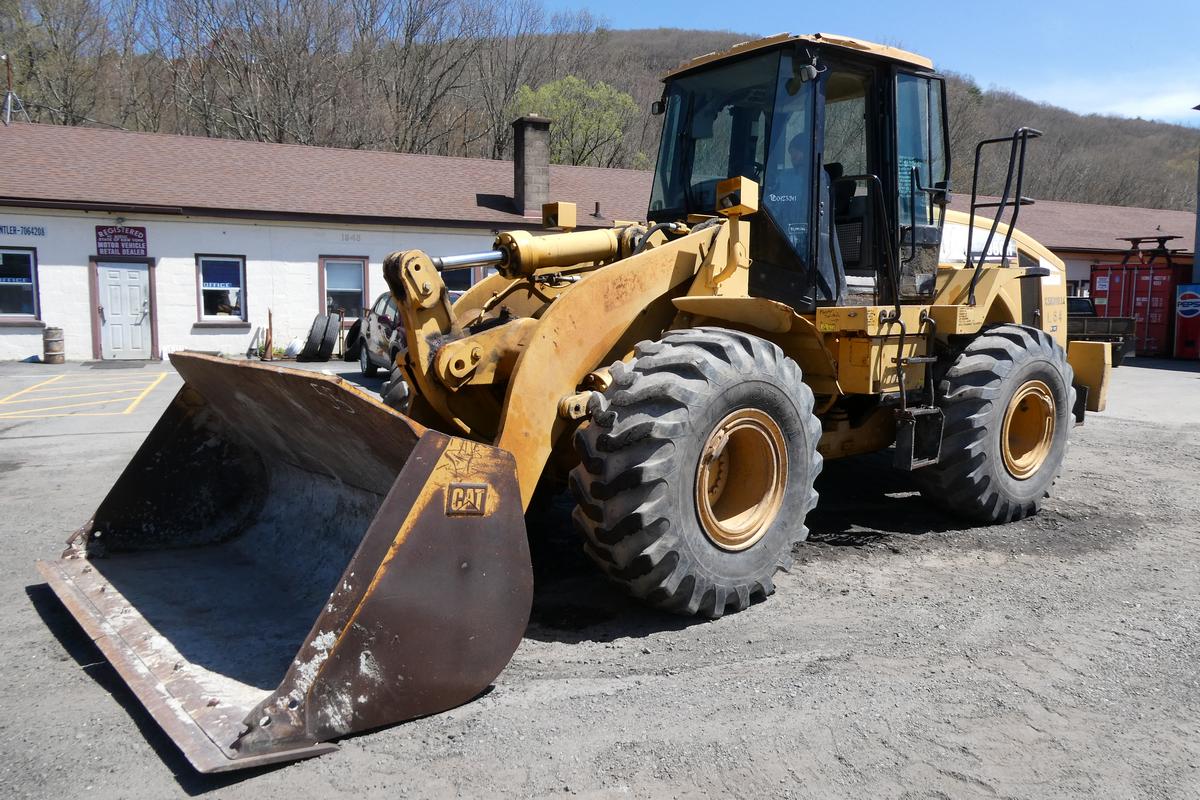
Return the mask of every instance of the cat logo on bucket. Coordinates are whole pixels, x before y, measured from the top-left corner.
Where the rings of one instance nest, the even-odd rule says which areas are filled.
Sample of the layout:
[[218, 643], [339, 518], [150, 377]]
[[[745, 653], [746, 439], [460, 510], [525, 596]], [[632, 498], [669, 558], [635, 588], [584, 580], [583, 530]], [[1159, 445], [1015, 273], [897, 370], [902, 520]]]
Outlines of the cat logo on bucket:
[[488, 489], [487, 484], [477, 483], [450, 483], [446, 491], [446, 516], [485, 515]]

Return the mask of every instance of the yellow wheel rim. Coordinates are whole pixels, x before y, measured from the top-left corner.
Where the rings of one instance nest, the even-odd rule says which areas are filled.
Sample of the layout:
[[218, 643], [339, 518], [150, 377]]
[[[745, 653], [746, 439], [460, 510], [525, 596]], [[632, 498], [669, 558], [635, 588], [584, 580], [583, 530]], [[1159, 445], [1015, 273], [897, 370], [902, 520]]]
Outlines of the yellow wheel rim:
[[1001, 446], [1005, 467], [1012, 476], [1019, 480], [1027, 479], [1040, 469], [1051, 451], [1056, 427], [1056, 406], [1053, 394], [1047, 385], [1039, 380], [1033, 380], [1022, 385], [1014, 395], [1006, 410], [1001, 435]]
[[695, 495], [701, 525], [706, 535], [716, 546], [729, 551], [745, 550], [761, 539], [775, 519], [781, 506], [787, 481], [788, 465], [785, 439], [779, 426], [767, 413], [754, 409], [741, 409], [728, 415], [715, 426], [704, 445], [697, 470]]

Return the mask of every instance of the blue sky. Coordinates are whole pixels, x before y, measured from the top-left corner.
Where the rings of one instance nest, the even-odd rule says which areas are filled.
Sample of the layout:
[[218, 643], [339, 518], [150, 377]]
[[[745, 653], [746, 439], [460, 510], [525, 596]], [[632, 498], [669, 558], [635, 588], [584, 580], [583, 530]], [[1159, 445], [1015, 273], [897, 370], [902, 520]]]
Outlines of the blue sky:
[[982, 87], [1007, 89], [1034, 100], [1062, 106], [1081, 113], [1101, 113], [1172, 121], [1200, 126], [1200, 111], [1190, 110], [1200, 103], [1200, 0], [1151, 0], [1115, 2], [1108, 0], [1006, 0], [965, 3], [885, 2], [842, 0], [809, 3], [762, 0], [747, 2], [611, 0], [548, 0], [549, 9], [588, 9], [611, 28], [678, 27], [732, 30], [754, 34], [832, 32], [902, 47], [931, 57], [938, 68], [972, 76]]

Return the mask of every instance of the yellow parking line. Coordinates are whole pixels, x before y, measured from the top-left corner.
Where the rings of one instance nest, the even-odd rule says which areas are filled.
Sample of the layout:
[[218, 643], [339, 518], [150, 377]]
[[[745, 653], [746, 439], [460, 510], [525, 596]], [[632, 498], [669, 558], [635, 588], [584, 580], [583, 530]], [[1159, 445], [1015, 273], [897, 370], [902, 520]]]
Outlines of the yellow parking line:
[[163, 381], [168, 373], [164, 372], [159, 374], [158, 378], [145, 389], [123, 412], [126, 415], [131, 414], [148, 394]]
[[[140, 386], [132, 386], [103, 391], [47, 396], [29, 397], [9, 403], [7, 404], [41, 403], [66, 399], [122, 393], [137, 392], [144, 388]], [[130, 399], [128, 398], [111, 398], [113, 400]]]
[[[4, 412], [0, 412], [0, 418], [17, 418], [29, 414], [36, 414], [47, 411], [58, 410], [66, 408], [71, 408], [91, 406], [139, 399], [137, 398], [110, 398], [106, 399], [79, 403], [67, 404], [37, 408]], [[123, 412], [113, 412], [114, 414]]]
[[53, 383], [61, 379], [64, 375], [58, 375], [18, 391], [5, 397], [0, 400], [0, 404], [5, 404], [9, 402], [14, 398], [29, 392], [40, 387]]
[[66, 382], [59, 383], [55, 385], [41, 389], [36, 392], [85, 389], [128, 386], [126, 387], [139, 390], [148, 384], [138, 381], [111, 381], [113, 382], [95, 383], [77, 384]]
[[[123, 415], [123, 411], [114, 411], [110, 412], [74, 412], [51, 414], [24, 413], [7, 416], [0, 413], [0, 419], [28, 420], [54, 418], [68, 418], [90, 416], [118, 416]], [[36, 409], [31, 409], [30, 412], [36, 412]]]
[[153, 372], [139, 371], [124, 371], [114, 374], [97, 374], [94, 372], [81, 372], [72, 373], [64, 373], [63, 376], [72, 379], [90, 381], [102, 381], [115, 382], [144, 379], [148, 379], [157, 374]]

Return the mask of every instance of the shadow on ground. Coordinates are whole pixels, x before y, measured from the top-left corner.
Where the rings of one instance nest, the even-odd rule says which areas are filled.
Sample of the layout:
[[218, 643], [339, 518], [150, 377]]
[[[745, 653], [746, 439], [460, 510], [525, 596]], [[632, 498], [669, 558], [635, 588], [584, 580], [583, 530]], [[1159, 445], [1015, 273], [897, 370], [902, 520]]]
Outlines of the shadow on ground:
[[[566, 491], [540, 503], [527, 517], [535, 579], [535, 595], [528, 638], [554, 642], [609, 641], [618, 638], [640, 638], [662, 630], [678, 630], [703, 621], [655, 611], [626, 596], [620, 588], [605, 578], [583, 551], [581, 541], [570, 520], [573, 501]], [[910, 537], [959, 529], [963, 524], [943, 513], [920, 495], [910, 475], [892, 469], [890, 452], [828, 462], [817, 483], [820, 499], [817, 510], [809, 515], [810, 539], [794, 551], [801, 560], [816, 559], [842, 548], [890, 547], [898, 551], [897, 537]]]
[[214, 775], [205, 775], [197, 772], [152, 717], [101, 652], [67, 611], [47, 584], [26, 586], [26, 593], [32, 606], [43, 622], [67, 652], [92, 679], [120, 705], [137, 727], [139, 732], [170, 771], [182, 790], [192, 797], [238, 783], [282, 766], [277, 765]]
[[549, 496], [539, 495], [526, 518], [535, 583], [535, 591], [527, 637], [538, 641], [572, 643], [587, 641], [609, 642], [619, 638], [641, 638], [661, 630], [678, 630], [701, 621], [652, 610], [627, 596], [622, 589], [607, 579], [584, 553], [580, 536], [574, 529], [570, 518], [575, 503], [568, 492], [563, 491]]
[[892, 468], [890, 451], [855, 457], [826, 461], [816, 485], [820, 497], [817, 507], [808, 517], [809, 544], [858, 547], [875, 543], [885, 543], [895, 535], [909, 536], [943, 532], [963, 527], [963, 523], [947, 515], [921, 495], [911, 474]]

